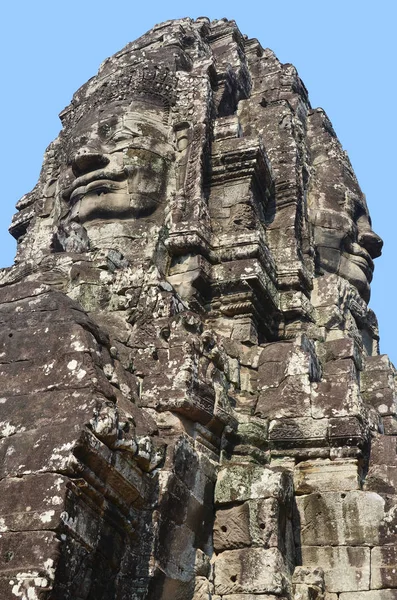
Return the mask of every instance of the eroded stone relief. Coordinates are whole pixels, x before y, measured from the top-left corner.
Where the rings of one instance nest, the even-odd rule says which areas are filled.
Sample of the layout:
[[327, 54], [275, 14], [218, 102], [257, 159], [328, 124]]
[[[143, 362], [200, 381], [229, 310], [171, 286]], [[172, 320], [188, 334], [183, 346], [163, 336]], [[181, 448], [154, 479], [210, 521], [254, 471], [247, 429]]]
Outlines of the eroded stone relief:
[[234, 21], [175, 20], [158, 25], [102, 64], [97, 75], [79, 90], [61, 116], [63, 130], [47, 150], [37, 187], [19, 201], [10, 231], [19, 240], [15, 265], [0, 272], [1, 367], [0, 430], [0, 517], [0, 598], [71, 600], [255, 600], [394, 600], [397, 596], [396, 552], [397, 496], [395, 369], [386, 356], [379, 354], [376, 316], [368, 307], [374, 259], [381, 254], [382, 242], [372, 229], [364, 195], [323, 109], [312, 109], [306, 89], [293, 66], [281, 64], [271, 51], [241, 34]]

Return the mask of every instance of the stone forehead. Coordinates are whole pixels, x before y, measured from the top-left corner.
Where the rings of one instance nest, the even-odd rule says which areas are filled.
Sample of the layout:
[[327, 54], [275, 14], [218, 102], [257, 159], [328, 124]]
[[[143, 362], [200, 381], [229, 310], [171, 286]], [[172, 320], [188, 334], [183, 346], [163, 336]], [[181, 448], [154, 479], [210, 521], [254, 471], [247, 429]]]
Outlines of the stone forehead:
[[364, 194], [359, 190], [346, 191], [346, 189], [341, 190], [341, 194], [329, 194], [321, 193], [318, 197], [314, 196], [309, 202], [308, 206], [310, 216], [315, 212], [324, 214], [328, 212], [338, 213], [342, 216], [348, 217], [355, 219], [365, 214], [369, 217], [367, 202]]
[[71, 141], [79, 143], [82, 136], [88, 135], [92, 137], [106, 138], [111, 136], [115, 131], [126, 130], [130, 130], [133, 134], [135, 130], [142, 135], [154, 135], [163, 138], [167, 136], [168, 128], [164, 123], [165, 118], [164, 107], [151, 103], [148, 99], [138, 98], [129, 103], [119, 102], [111, 103], [94, 108], [84, 115], [78, 122], [73, 125], [69, 131]]
[[145, 99], [166, 109], [175, 101], [176, 78], [168, 69], [154, 68], [123, 68], [103, 77], [99, 75], [76, 93], [70, 105], [59, 115], [65, 128], [71, 127], [89, 111], [96, 110], [107, 105], [117, 102], [124, 104], [128, 103], [135, 99]]

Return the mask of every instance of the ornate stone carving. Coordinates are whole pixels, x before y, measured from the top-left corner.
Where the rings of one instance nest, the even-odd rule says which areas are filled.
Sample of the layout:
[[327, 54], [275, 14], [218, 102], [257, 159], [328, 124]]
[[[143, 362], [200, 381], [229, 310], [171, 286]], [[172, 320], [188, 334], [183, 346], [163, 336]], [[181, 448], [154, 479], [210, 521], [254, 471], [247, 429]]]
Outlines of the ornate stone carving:
[[178, 598], [182, 600], [337, 600], [392, 599], [397, 593], [395, 540], [397, 492], [395, 370], [386, 356], [379, 355], [377, 321], [368, 304], [374, 259], [381, 253], [382, 242], [372, 230], [367, 206], [349, 162], [324, 112], [309, 105], [308, 94], [294, 67], [281, 64], [272, 52], [242, 35], [233, 21], [175, 20], [159, 25], [103, 63], [97, 75], [79, 90], [61, 116], [63, 130], [47, 150], [37, 187], [19, 201], [10, 231], [19, 240], [15, 265], [0, 272], [1, 370], [3, 384], [0, 401], [0, 594], [1, 598], [131, 600]]

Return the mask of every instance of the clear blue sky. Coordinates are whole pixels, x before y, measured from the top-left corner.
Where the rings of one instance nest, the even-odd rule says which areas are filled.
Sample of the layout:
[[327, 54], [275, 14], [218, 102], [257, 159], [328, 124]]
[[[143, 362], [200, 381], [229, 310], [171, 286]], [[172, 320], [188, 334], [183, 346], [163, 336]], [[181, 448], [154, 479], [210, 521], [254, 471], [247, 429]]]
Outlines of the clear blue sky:
[[397, 325], [395, 299], [397, 288], [395, 265], [397, 254], [397, 206], [394, 179], [397, 168], [396, 83], [396, 28], [397, 4], [395, 0], [327, 0], [271, 0], [210, 1], [190, 2], [173, 0], [137, 2], [124, 0], [69, 0], [63, 3], [52, 0], [15, 0], [3, 6], [0, 42], [2, 65], [0, 102], [2, 129], [1, 160], [2, 178], [0, 211], [0, 266], [9, 266], [13, 261], [15, 246], [7, 231], [16, 201], [36, 184], [45, 147], [58, 133], [60, 125], [57, 115], [69, 102], [74, 91], [96, 72], [101, 62], [159, 22], [172, 18], [207, 16], [212, 19], [225, 17], [236, 20], [242, 32], [259, 39], [263, 46], [272, 48], [282, 62], [293, 62], [308, 89], [312, 105], [321, 106], [326, 110], [344, 147], [348, 153], [367, 198], [375, 230], [385, 241], [383, 257], [377, 260], [371, 302], [380, 322], [381, 352], [388, 353], [397, 366]]

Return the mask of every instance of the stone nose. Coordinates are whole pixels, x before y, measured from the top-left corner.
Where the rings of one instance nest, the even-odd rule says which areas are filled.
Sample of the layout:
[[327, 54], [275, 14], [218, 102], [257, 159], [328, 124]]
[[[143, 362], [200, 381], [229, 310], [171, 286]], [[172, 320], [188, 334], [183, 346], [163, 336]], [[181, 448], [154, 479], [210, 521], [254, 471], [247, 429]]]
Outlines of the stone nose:
[[380, 256], [382, 251], [383, 243], [382, 239], [375, 233], [371, 230], [367, 230], [360, 233], [358, 237], [358, 243], [364, 248], [365, 248], [370, 255], [372, 259], [374, 259]]
[[74, 175], [78, 177], [87, 173], [104, 167], [109, 164], [109, 159], [104, 154], [90, 150], [86, 149], [80, 149], [74, 156], [72, 160], [72, 170]]

